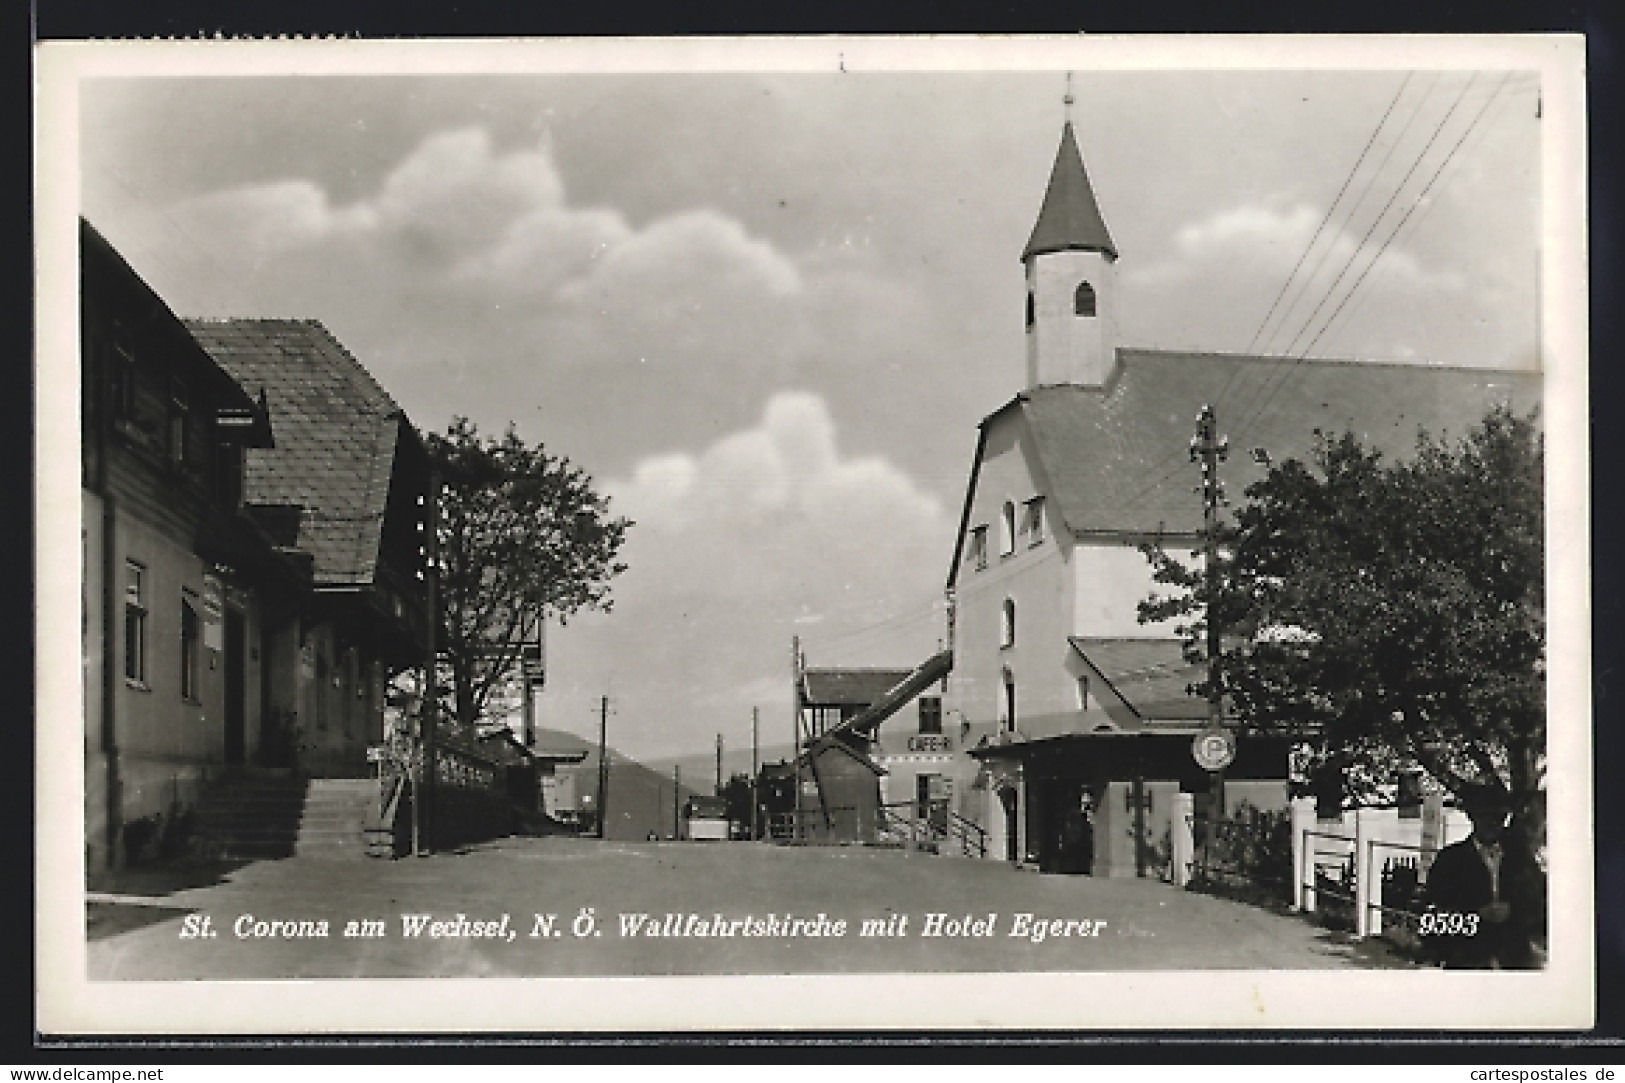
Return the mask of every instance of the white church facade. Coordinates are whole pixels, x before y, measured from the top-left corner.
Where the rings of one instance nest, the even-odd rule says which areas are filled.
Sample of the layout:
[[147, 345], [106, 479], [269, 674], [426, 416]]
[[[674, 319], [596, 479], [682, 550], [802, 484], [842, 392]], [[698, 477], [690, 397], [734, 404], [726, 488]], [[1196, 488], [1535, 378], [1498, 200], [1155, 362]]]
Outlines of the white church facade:
[[[1248, 418], [1246, 442], [1222, 469], [1228, 491], [1238, 495], [1274, 462], [1310, 458], [1317, 434], [1350, 431], [1391, 457], [1411, 451], [1418, 432], [1462, 433], [1498, 403], [1526, 414], [1541, 401], [1539, 372], [1137, 349], [1118, 342], [1116, 266], [1120, 257], [1094, 196], [1070, 121], [1065, 126], [1037, 222], [1021, 257], [1027, 282], [1025, 384], [981, 422], [947, 582], [952, 665], [942, 704], [942, 729], [955, 751], [948, 766], [953, 812], [987, 831], [987, 855], [1059, 872], [1143, 876], [1164, 861], [1176, 794], [1206, 795], [1208, 778], [1191, 757], [1191, 738], [1205, 726], [1206, 705], [1187, 691], [1200, 675], [1185, 660], [1172, 626], [1140, 624], [1136, 607], [1156, 589], [1141, 544], [1156, 540], [1171, 552], [1189, 554], [1199, 545], [1203, 508], [1187, 450], [1199, 410], [1228, 396]], [[1287, 743], [1280, 738], [1243, 740], [1226, 778], [1225, 805], [1281, 806], [1286, 801]], [[1092, 832], [1082, 823], [1085, 804], [1094, 809]], [[1237, 389], [1259, 389], [1245, 402]]]

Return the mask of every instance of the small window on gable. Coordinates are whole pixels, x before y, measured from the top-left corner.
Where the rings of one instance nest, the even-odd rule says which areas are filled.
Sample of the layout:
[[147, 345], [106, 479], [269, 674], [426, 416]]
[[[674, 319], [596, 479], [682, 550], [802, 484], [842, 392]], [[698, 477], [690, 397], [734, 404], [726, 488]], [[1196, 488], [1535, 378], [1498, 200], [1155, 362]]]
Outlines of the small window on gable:
[[1075, 314], [1080, 317], [1096, 317], [1096, 293], [1090, 282], [1084, 281], [1078, 285], [1075, 295]]
[[1026, 296], [1026, 303], [1025, 322], [1027, 327], [1030, 328], [1035, 324], [1035, 301], [1033, 292], [1029, 289]]
[[1029, 546], [1038, 546], [1044, 539], [1044, 501], [1042, 497], [1035, 497], [1025, 503], [1024, 530], [1027, 536]]
[[919, 733], [929, 735], [942, 733], [942, 700], [940, 696], [922, 696], [918, 701], [918, 709]]
[[1002, 604], [1001, 613], [1001, 628], [1000, 645], [1003, 649], [1015, 646], [1016, 628], [1016, 602], [1012, 599], [1006, 598]]
[[1079, 709], [1085, 711], [1089, 710], [1091, 706], [1090, 697], [1090, 683], [1087, 675], [1077, 676], [1077, 692]]
[[1005, 556], [1014, 553], [1015, 549], [1016, 523], [1016, 512], [1013, 502], [1006, 501], [1003, 506], [1000, 519], [1000, 555]]
[[984, 570], [987, 566], [987, 541], [988, 529], [986, 525], [981, 525], [974, 528], [971, 533], [968, 558], [977, 570]]

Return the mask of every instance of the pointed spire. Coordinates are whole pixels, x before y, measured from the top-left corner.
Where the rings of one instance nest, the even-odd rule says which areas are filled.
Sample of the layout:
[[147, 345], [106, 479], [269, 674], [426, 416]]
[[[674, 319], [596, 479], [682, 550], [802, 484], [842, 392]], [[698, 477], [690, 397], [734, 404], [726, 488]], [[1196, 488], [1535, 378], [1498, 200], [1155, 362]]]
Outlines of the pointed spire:
[[1071, 124], [1070, 119], [1064, 125], [1062, 137], [1038, 219], [1021, 257], [1023, 262], [1038, 254], [1068, 250], [1101, 251], [1114, 260], [1118, 255], [1093, 194]]

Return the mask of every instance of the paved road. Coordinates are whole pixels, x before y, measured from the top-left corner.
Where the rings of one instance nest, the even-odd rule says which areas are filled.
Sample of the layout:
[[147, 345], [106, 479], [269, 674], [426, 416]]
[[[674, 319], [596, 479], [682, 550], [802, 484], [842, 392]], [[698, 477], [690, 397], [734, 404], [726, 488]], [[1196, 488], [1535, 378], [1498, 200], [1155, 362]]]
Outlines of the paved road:
[[[1146, 881], [1039, 875], [999, 863], [862, 848], [785, 848], [765, 844], [621, 843], [565, 838], [514, 838], [434, 858], [345, 862], [308, 859], [258, 862], [235, 869], [127, 876], [89, 897], [88, 918], [91, 979], [548, 976], [575, 975], [1337, 968], [1403, 965], [1386, 955], [1369, 953], [1303, 920]], [[668, 914], [732, 923], [733, 936], [648, 936], [650, 924], [665, 932]], [[493, 923], [500, 936], [406, 936], [405, 919], [415, 915], [454, 924], [440, 932], [469, 932], [471, 923]], [[327, 937], [239, 936], [271, 921], [327, 922]], [[345, 937], [347, 923], [375, 920], [384, 936]], [[1012, 935], [1022, 914], [1032, 915], [1047, 935]], [[593, 933], [577, 937], [573, 922], [589, 906], [597, 920]], [[650, 916], [636, 935], [622, 924], [638, 913]], [[556, 915], [552, 932], [537, 933], [537, 915]], [[934, 923], [969, 935], [924, 935]], [[787, 936], [786, 917], [812, 922]], [[863, 936], [865, 918], [885, 926]], [[780, 926], [748, 925], [774, 916]]]

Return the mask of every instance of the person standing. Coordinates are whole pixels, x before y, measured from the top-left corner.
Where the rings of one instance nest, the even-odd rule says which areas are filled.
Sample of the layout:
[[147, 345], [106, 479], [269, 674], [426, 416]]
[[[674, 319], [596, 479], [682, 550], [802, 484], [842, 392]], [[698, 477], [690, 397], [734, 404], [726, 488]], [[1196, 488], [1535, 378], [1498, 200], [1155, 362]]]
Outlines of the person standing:
[[1545, 921], [1545, 876], [1531, 853], [1507, 832], [1512, 813], [1504, 792], [1485, 786], [1465, 794], [1462, 804], [1473, 826], [1469, 838], [1440, 850], [1428, 873], [1421, 931], [1431, 957], [1449, 969], [1526, 969], [1539, 965], [1533, 942], [1543, 933]]

